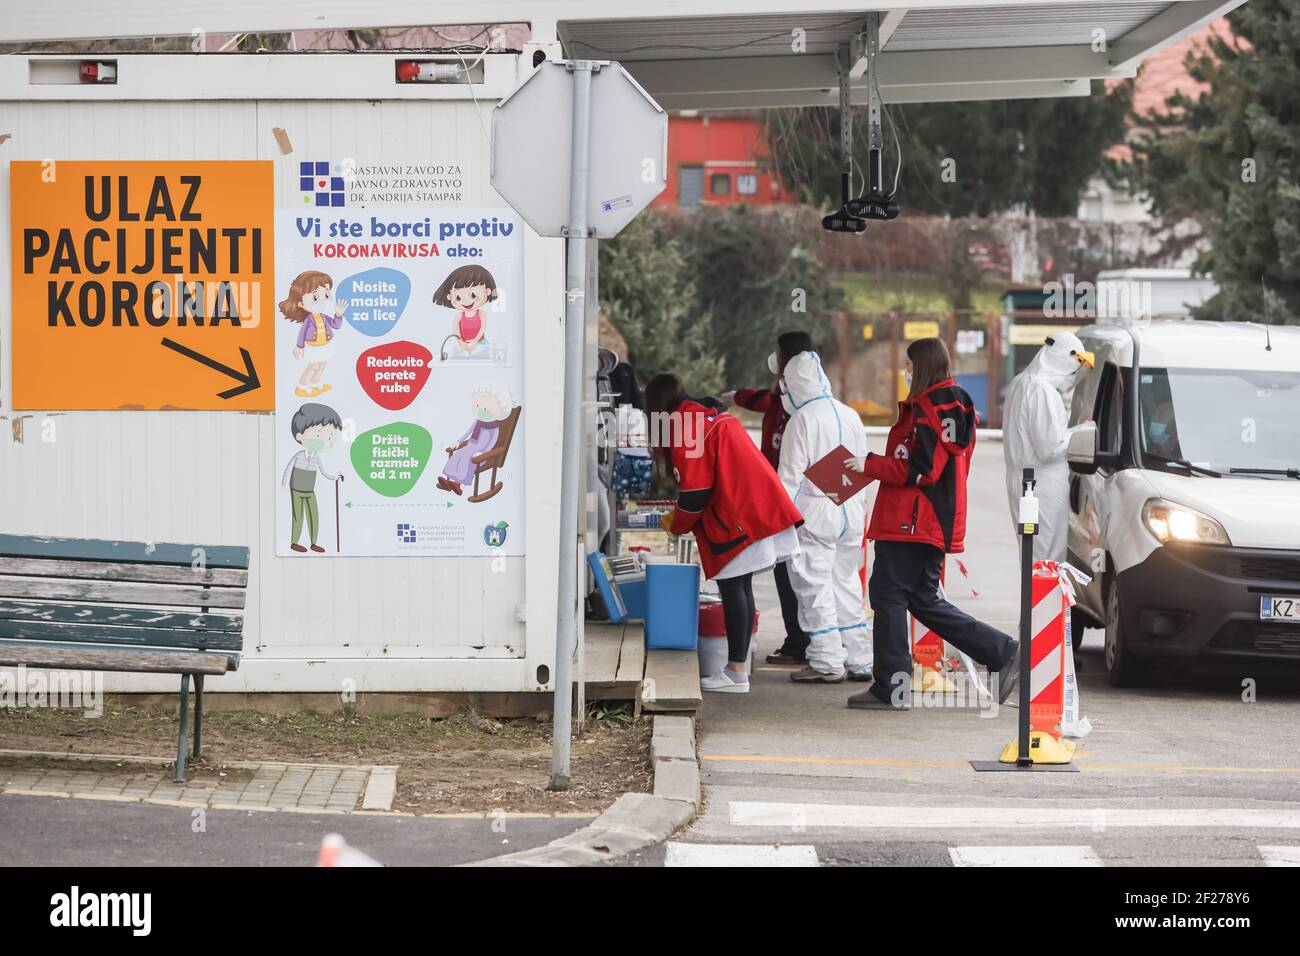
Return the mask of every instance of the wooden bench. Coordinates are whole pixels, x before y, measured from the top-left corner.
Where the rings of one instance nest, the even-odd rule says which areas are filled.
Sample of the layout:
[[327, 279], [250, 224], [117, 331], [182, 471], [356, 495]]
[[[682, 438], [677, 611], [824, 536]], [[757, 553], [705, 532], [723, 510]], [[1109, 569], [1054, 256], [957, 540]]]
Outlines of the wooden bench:
[[249, 551], [243, 547], [172, 544], [0, 535], [0, 665], [55, 669], [180, 674], [180, 715], [175, 780], [184, 781], [191, 676], [195, 687], [193, 755], [201, 753], [203, 688], [206, 675], [220, 675], [237, 669], [243, 644], [243, 615], [248, 579]]

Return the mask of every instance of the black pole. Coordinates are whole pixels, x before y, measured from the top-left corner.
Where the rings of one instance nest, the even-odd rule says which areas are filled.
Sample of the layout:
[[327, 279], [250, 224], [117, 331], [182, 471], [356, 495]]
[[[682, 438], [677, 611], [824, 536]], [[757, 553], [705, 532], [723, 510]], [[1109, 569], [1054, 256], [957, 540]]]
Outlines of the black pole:
[[[1037, 530], [1037, 521], [1028, 524], [1020, 515], [1021, 555], [1021, 594], [1019, 631], [1020, 653], [1018, 735], [1018, 746], [1017, 767], [1032, 767], [1033, 763], [1030, 753], [1031, 647], [1033, 540]], [[1022, 479], [1022, 499], [1034, 487], [1034, 468], [1024, 468]]]

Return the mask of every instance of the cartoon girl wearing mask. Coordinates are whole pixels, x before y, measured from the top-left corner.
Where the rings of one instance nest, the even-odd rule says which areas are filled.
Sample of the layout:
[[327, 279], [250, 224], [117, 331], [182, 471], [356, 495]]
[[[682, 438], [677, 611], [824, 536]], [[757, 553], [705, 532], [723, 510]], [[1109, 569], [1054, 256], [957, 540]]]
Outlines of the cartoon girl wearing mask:
[[307, 363], [293, 394], [300, 397], [315, 397], [330, 389], [330, 384], [320, 384], [326, 363], [334, 356], [334, 332], [340, 328], [348, 303], [343, 300], [335, 301], [331, 276], [319, 271], [307, 271], [298, 275], [292, 283], [286, 300], [279, 303], [279, 308], [285, 318], [300, 325], [293, 354], [296, 359], [306, 358]]

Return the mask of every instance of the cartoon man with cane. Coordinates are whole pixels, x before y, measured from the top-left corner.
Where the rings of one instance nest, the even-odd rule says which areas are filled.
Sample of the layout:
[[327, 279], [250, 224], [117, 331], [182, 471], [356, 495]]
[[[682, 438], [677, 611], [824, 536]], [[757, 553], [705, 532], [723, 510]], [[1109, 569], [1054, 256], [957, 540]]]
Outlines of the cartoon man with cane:
[[[310, 549], [299, 542], [305, 517], [308, 530], [311, 552], [324, 554], [325, 548], [318, 545], [319, 517], [315, 487], [317, 474], [334, 483], [337, 497], [338, 482], [343, 480], [342, 474], [331, 474], [324, 466], [320, 456], [331, 447], [343, 428], [341, 418], [335, 410], [323, 404], [306, 403], [294, 415], [291, 422], [291, 431], [295, 440], [304, 447], [290, 461], [284, 473], [281, 484], [289, 486], [292, 506], [291, 551], [305, 553]], [[336, 502], [336, 552], [338, 549], [338, 510]]]

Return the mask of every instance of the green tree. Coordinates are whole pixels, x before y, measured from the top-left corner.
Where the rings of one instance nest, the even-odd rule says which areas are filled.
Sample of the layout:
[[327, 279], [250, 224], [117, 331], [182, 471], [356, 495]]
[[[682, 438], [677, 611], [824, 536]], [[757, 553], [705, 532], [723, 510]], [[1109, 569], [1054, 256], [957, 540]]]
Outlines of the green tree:
[[628, 344], [628, 357], [643, 381], [665, 371], [679, 375], [693, 394], [709, 394], [722, 390], [724, 359], [712, 350], [709, 316], [701, 313], [696, 287], [690, 277], [681, 242], [669, 235], [653, 210], [636, 217], [616, 238], [599, 243], [599, 307]]
[[710, 352], [723, 358], [726, 386], [759, 386], [772, 381], [766, 361], [780, 333], [796, 329], [810, 332], [818, 349], [828, 354], [835, 348], [831, 313], [842, 304], [842, 295], [817, 259], [812, 246], [819, 236], [795, 210], [759, 208], [741, 205], [702, 207], [676, 218], [686, 255], [687, 276], [697, 292], [696, 315], [708, 317]]
[[[888, 106], [885, 127], [884, 188], [892, 188], [900, 147], [903, 159], [897, 195], [905, 213], [912, 211], [957, 217], [986, 216], [1022, 207], [1044, 216], [1074, 216], [1080, 195], [1089, 180], [1102, 170], [1104, 152], [1123, 138], [1132, 96], [1132, 82], [1120, 83], [1108, 93], [1098, 81], [1089, 97], [900, 105]], [[839, 110], [822, 108], [767, 111], [763, 119], [772, 148], [771, 165], [783, 183], [806, 201], [824, 208], [840, 204]], [[865, 109], [854, 109], [854, 193], [864, 190], [868, 156]]]
[[1195, 266], [1212, 274], [1221, 292], [1197, 312], [1199, 318], [1300, 323], [1300, 73], [1300, 3], [1295, 0], [1254, 0], [1229, 16], [1231, 31], [1188, 53], [1187, 66], [1192, 77], [1206, 86], [1205, 91], [1194, 96], [1178, 94], [1167, 99], [1164, 111], [1136, 118], [1132, 163], [1127, 167], [1132, 183], [1152, 197], [1154, 211], [1170, 219], [1195, 219], [1210, 244]]

